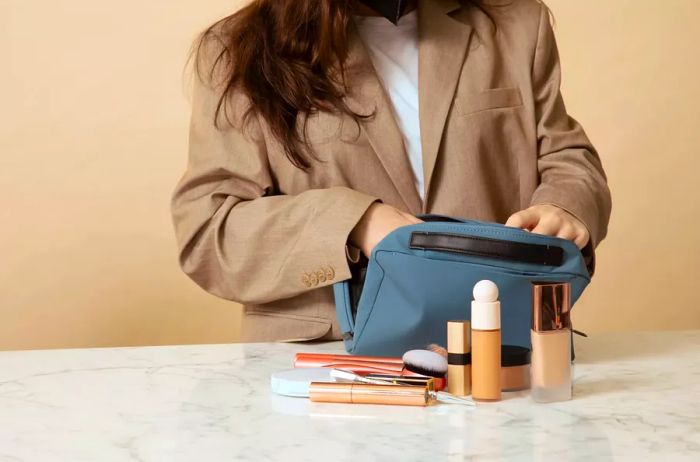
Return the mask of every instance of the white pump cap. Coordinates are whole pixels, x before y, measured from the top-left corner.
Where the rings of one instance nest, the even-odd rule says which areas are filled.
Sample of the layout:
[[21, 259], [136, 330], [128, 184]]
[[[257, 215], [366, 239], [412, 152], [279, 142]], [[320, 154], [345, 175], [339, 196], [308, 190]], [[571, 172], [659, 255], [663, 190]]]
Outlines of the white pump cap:
[[497, 330], [501, 328], [500, 313], [500, 303], [498, 299], [499, 292], [496, 284], [489, 280], [482, 280], [475, 285], [473, 291], [474, 300], [471, 306], [471, 326], [473, 330]]

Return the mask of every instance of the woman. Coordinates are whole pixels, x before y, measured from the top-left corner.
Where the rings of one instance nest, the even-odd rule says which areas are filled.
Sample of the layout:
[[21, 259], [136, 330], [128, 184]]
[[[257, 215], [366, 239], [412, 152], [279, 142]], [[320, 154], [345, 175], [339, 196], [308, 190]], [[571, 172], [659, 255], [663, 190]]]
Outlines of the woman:
[[243, 335], [245, 341], [339, 339], [331, 284], [351, 277], [351, 265], [394, 229], [421, 221], [415, 215], [433, 213], [497, 222], [575, 241], [589, 258], [606, 233], [612, 203], [599, 157], [579, 124], [568, 116], [561, 97], [558, 54], [546, 6], [536, 0], [484, 1], [420, 0], [416, 1], [348, 0], [255, 0], [247, 7], [204, 31], [195, 49], [198, 74], [194, 90], [188, 167], [174, 194], [172, 208], [183, 270], [209, 293], [245, 304]]

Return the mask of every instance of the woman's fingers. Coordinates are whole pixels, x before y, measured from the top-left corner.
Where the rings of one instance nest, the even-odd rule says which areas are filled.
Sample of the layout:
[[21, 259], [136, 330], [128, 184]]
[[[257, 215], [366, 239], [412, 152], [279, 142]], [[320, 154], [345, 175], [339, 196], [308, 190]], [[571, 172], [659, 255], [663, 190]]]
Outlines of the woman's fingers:
[[389, 205], [377, 202], [371, 205], [351, 233], [349, 240], [350, 243], [361, 249], [364, 254], [369, 257], [374, 247], [391, 232], [401, 227], [422, 222], [419, 218]]
[[572, 241], [580, 249], [586, 246], [590, 238], [589, 234], [585, 226], [581, 226], [576, 224], [569, 223], [565, 223], [556, 235], [558, 237]]
[[537, 226], [531, 230], [534, 233], [551, 236], [557, 236], [562, 226], [562, 222], [559, 217], [547, 214], [541, 214]]
[[574, 243], [580, 248], [578, 249], [583, 249], [588, 243], [590, 239], [590, 234], [584, 225], [582, 232], [578, 233], [577, 237], [574, 239]]
[[579, 232], [574, 226], [569, 223], [564, 223], [558, 231], [556, 237], [569, 240], [574, 242], [579, 236]]
[[415, 216], [407, 213], [404, 213], [404, 215], [408, 222], [408, 224], [416, 224], [421, 223], [424, 221]]
[[508, 226], [529, 230], [534, 233], [557, 237], [569, 240], [575, 243], [579, 248], [583, 248], [588, 242], [590, 238], [589, 232], [584, 224], [574, 216], [563, 209], [553, 205], [545, 204], [533, 206], [525, 210], [516, 213], [511, 216], [505, 224]]
[[539, 214], [533, 208], [529, 208], [518, 212], [510, 216], [505, 224], [506, 226], [524, 229], [531, 229], [537, 225], [539, 221]]

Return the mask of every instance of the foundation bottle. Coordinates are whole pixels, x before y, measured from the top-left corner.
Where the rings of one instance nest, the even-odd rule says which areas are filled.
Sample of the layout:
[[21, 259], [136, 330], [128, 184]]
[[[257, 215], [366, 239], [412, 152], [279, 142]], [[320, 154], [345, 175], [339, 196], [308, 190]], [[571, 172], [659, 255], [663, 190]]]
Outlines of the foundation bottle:
[[498, 288], [494, 282], [484, 279], [476, 284], [473, 291], [474, 298], [471, 308], [472, 342], [471, 348], [472, 372], [472, 399], [479, 401], [497, 401], [501, 399], [501, 352], [500, 303], [498, 299]]
[[533, 282], [533, 305], [531, 339], [532, 346], [531, 363], [531, 395], [534, 401], [542, 403], [570, 400], [572, 396], [571, 337], [570, 308], [570, 283]]

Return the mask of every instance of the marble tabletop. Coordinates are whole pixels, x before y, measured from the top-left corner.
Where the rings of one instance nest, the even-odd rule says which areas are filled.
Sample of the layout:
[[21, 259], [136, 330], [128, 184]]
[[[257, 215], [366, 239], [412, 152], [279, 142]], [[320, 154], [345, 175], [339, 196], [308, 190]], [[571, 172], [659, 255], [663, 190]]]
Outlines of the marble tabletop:
[[475, 409], [443, 404], [427, 408], [309, 403], [306, 399], [277, 397], [269, 391], [269, 373], [289, 368], [295, 351], [341, 352], [341, 344], [245, 344], [12, 352], [0, 352], [0, 462], [9, 461], [325, 461], [455, 461], [459, 460], [592, 461], [700, 460], [700, 331], [608, 334], [577, 340], [574, 401], [538, 406], [524, 392], [509, 394], [500, 403], [482, 404]]

